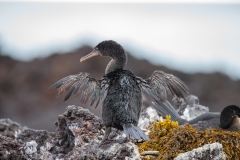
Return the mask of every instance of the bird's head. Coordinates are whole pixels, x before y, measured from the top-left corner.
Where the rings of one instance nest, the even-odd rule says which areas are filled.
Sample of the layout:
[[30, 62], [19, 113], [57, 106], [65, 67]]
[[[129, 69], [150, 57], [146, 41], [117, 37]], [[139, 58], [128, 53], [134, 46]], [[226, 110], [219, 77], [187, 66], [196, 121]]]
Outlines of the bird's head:
[[230, 105], [226, 107], [222, 110], [220, 117], [220, 126], [225, 129], [227, 129], [227, 128], [231, 127], [232, 124], [235, 118], [240, 116], [240, 107], [239, 107], [235, 105]]
[[108, 56], [114, 59], [122, 56], [126, 56], [125, 53], [125, 52], [122, 46], [116, 42], [112, 40], [106, 40], [101, 42], [95, 47], [91, 53], [85, 56], [80, 59], [80, 62], [82, 62], [93, 57], [101, 55], [99, 56]]

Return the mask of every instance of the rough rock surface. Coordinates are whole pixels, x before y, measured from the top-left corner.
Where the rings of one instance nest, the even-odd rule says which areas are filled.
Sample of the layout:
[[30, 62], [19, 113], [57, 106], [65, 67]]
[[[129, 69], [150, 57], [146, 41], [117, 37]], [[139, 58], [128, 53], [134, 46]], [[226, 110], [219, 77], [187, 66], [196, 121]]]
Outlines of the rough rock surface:
[[184, 119], [188, 120], [189, 121], [195, 118], [204, 113], [205, 113], [209, 112], [209, 108], [205, 106], [199, 104], [199, 98], [197, 96], [193, 95], [189, 95], [188, 97], [187, 95], [186, 101], [182, 98], [173, 97], [173, 100], [172, 98], [174, 108], [178, 111], [179, 115]]
[[21, 148], [23, 147], [23, 143], [20, 142], [10, 138], [11, 137], [2, 136], [0, 133], [0, 159], [3, 160], [7, 160], [22, 159], [27, 158], [26, 156], [22, 155], [22, 151]]
[[[0, 160], [29, 160], [33, 159], [56, 160], [54, 159], [63, 160], [67, 159], [70, 160], [83, 160], [87, 159], [100, 160], [138, 160], [141, 158], [138, 151], [138, 147], [132, 141], [122, 144], [116, 143], [116, 139], [121, 138], [124, 136], [122, 132], [113, 128], [108, 140], [99, 148], [99, 144], [104, 134], [104, 127], [100, 118], [96, 116], [87, 109], [72, 105], [74, 106], [68, 106], [65, 112], [61, 115], [59, 115], [56, 124], [56, 132], [52, 133], [44, 130], [36, 130], [23, 127], [19, 124], [8, 119], [0, 119]], [[179, 155], [177, 160], [184, 156], [184, 159], [191, 159], [198, 158], [207, 159], [211, 157], [216, 159], [223, 156], [221, 144], [212, 144], [210, 145], [206, 145], [199, 149]], [[140, 114], [139, 126], [147, 133], [149, 124], [160, 119], [156, 111], [153, 108], [149, 107]]]
[[20, 131], [23, 130], [24, 126], [23, 128], [19, 123], [14, 122], [9, 119], [0, 119], [0, 133], [2, 136], [6, 136], [11, 138], [15, 138], [18, 132], [22, 132]]
[[222, 145], [218, 143], [215, 143], [211, 144], [207, 144], [202, 147], [201, 147], [194, 149], [191, 151], [184, 153], [179, 154], [174, 160], [220, 160], [225, 159], [224, 157], [225, 155], [222, 148]]
[[144, 131], [148, 129], [148, 127], [152, 122], [159, 121], [160, 118], [156, 110], [151, 107], [146, 108], [142, 113], [141, 113], [138, 125], [143, 131], [144, 129]]
[[118, 138], [122, 136], [121, 132], [113, 129], [113, 132], [109, 135], [110, 139], [100, 147], [98, 146], [104, 134], [104, 131], [101, 119], [93, 114], [87, 109], [83, 109], [82, 107], [72, 106], [68, 106], [63, 115], [59, 115], [56, 124], [56, 132], [54, 133], [42, 130], [34, 130], [23, 126], [8, 119], [4, 119], [0, 120], [0, 160], [23, 159], [42, 159], [46, 160], [63, 159], [72, 159], [76, 160], [93, 159], [127, 159], [140, 159], [137, 147], [134, 143], [130, 142], [122, 144], [116, 143], [115, 138]]

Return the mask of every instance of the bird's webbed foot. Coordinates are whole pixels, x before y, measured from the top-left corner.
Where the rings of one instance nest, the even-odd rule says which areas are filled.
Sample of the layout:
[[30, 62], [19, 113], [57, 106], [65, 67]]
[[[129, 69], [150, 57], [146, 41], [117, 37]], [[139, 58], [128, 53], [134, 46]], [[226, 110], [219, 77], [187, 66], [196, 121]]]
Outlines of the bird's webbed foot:
[[105, 133], [103, 138], [99, 145], [98, 146], [98, 147], [102, 147], [100, 146], [107, 140], [109, 135], [111, 131], [111, 127], [106, 127]]

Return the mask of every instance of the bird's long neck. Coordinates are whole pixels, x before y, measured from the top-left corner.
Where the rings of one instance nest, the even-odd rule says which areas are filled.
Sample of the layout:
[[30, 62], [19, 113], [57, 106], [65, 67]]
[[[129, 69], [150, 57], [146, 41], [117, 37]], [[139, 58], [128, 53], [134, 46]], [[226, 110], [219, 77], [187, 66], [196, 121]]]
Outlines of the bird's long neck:
[[127, 56], [125, 52], [122, 56], [116, 57], [112, 57], [112, 59], [108, 64], [105, 71], [105, 74], [107, 74], [114, 71], [121, 69], [125, 69], [124, 68], [127, 62]]

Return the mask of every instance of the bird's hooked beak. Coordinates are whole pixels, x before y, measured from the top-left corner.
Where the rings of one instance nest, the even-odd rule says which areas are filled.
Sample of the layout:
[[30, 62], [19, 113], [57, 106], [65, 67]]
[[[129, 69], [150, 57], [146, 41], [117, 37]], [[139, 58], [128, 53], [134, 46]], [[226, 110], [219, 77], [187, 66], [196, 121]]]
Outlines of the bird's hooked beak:
[[101, 55], [100, 53], [101, 52], [95, 49], [92, 51], [92, 52], [85, 56], [80, 59], [80, 62], [82, 62], [93, 57]]

